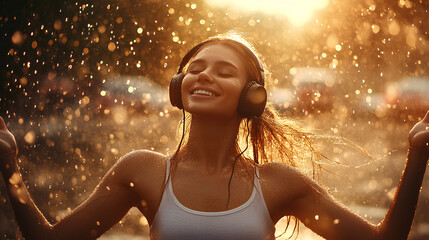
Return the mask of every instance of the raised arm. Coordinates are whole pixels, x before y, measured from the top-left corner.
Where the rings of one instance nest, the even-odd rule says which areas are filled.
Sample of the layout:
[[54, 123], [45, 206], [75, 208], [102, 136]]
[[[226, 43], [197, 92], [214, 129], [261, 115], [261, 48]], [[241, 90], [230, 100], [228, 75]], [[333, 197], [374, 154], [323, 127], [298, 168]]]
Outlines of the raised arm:
[[57, 223], [53, 226], [48, 222], [31, 198], [23, 181], [16, 161], [17, 151], [16, 143], [14, 137], [7, 129], [2, 118], [0, 116], [0, 166], [7, 188], [10, 200], [19, 226], [22, 233], [26, 239], [95, 239], [110, 228], [122, 218], [132, 206], [136, 206], [139, 202], [139, 198], [130, 185], [130, 173], [128, 169], [134, 169], [129, 165], [136, 161], [136, 154], [129, 154], [122, 158], [104, 177], [94, 191], [87, 200]]
[[406, 164], [398, 187], [393, 201], [391, 204], [387, 214], [380, 225], [380, 231], [385, 238], [383, 239], [406, 239], [410, 230], [417, 204], [418, 199], [429, 156], [429, 110], [423, 119], [413, 127], [409, 134], [409, 146]]
[[429, 155], [429, 111], [421, 122], [416, 124], [410, 133], [409, 137], [410, 145], [407, 157], [407, 162], [394, 198], [383, 221], [377, 225], [371, 224], [336, 201], [321, 187], [315, 182], [295, 170], [285, 167], [276, 174], [280, 178], [278, 182], [284, 182], [284, 187], [279, 187], [278, 194], [284, 207], [279, 208], [283, 215], [294, 215], [303, 222], [306, 226], [327, 239], [407, 239], [412, 223], [417, 204], [417, 202]]

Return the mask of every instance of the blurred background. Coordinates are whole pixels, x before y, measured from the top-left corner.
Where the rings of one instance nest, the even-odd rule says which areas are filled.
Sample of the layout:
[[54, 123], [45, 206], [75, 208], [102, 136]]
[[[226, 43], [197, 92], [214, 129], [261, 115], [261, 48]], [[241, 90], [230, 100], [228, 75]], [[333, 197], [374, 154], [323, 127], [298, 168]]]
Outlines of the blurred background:
[[[319, 133], [343, 137], [359, 145], [372, 155], [369, 159], [362, 151], [329, 144], [320, 146], [320, 150], [335, 163], [324, 167], [323, 183], [339, 201], [373, 223], [378, 223], [384, 216], [392, 200], [405, 162], [408, 130], [429, 110], [429, 5], [428, 1], [390, 0], [283, 0], [247, 1], [205, 0], [88, 1], [7, 0], [0, 2], [0, 75], [0, 113], [17, 140], [19, 148], [19, 163], [24, 179], [35, 202], [52, 224], [85, 200], [104, 174], [122, 155], [135, 149], [151, 149], [166, 154], [173, 152], [177, 143], [176, 130], [181, 113], [169, 105], [168, 85], [186, 51], [208, 37], [231, 30], [243, 32], [255, 45], [264, 58], [273, 75], [268, 85], [269, 100], [282, 114]], [[132, 209], [122, 221], [100, 239], [148, 239], [148, 223], [136, 209]], [[410, 239], [429, 239], [429, 176], [425, 177]], [[0, 186], [0, 239], [21, 239], [3, 182]], [[302, 227], [298, 239], [318, 239], [314, 234]], [[280, 221], [277, 234], [285, 230]]]

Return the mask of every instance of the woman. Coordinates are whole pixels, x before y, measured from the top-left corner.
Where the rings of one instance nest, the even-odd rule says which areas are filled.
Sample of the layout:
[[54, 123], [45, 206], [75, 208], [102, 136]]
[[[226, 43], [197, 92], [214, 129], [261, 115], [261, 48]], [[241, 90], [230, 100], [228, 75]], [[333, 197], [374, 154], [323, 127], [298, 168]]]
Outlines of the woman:
[[[423, 177], [429, 154], [429, 112], [409, 133], [410, 144], [406, 166], [394, 199], [383, 221], [378, 225], [372, 225], [337, 202], [319, 185], [295, 168], [299, 146], [304, 146], [312, 155], [317, 156], [307, 135], [289, 126], [282, 126], [271, 108], [265, 108], [266, 96], [264, 85], [266, 72], [262, 63], [247, 44], [224, 36], [210, 39], [196, 46], [184, 57], [177, 75], [173, 77], [169, 92], [172, 104], [191, 113], [191, 118], [188, 135], [181, 148], [182, 142], [172, 157], [145, 150], [134, 151], [121, 158], [108, 172], [88, 199], [57, 223], [51, 226], [33, 202], [22, 180], [16, 161], [17, 147], [13, 136], [7, 129], [2, 118], [0, 122], [0, 141], [1, 169], [19, 226], [24, 236], [29, 239], [94, 239], [109, 229], [123, 217], [131, 207], [138, 207], [151, 225], [151, 239], [274, 239], [274, 224], [284, 216], [294, 216], [316, 233], [327, 239], [406, 239], [411, 226]], [[253, 157], [243, 157], [239, 147], [239, 132], [246, 135], [245, 140], [250, 140]], [[276, 162], [272, 160], [288, 161], [288, 164]], [[283, 159], [269, 159], [276, 156], [283, 156]], [[186, 130], [183, 122], [183, 135]]]

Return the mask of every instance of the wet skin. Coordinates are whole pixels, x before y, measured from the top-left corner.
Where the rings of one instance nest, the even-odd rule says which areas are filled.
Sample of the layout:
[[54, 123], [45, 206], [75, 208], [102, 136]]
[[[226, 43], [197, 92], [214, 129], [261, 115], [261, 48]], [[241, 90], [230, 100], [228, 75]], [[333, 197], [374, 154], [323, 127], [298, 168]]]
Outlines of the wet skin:
[[[172, 179], [174, 192], [181, 203], [189, 208], [201, 211], [222, 211], [236, 207], [247, 201], [251, 194], [253, 177], [249, 172], [249, 165], [239, 161], [236, 167], [235, 178], [231, 186], [231, 201], [227, 209], [225, 205], [227, 197], [226, 187], [232, 168], [232, 161], [237, 154], [234, 147], [240, 119], [236, 112], [238, 98], [247, 78], [244, 63], [233, 50], [226, 46], [217, 44], [206, 46], [192, 61], [183, 82], [182, 95], [185, 109], [192, 114], [192, 119], [188, 144], [178, 153], [179, 163]], [[144, 150], [134, 151], [121, 158], [108, 172], [88, 199], [57, 223], [51, 226], [31, 199], [19, 173], [16, 158], [18, 149], [14, 138], [0, 118], [0, 165], [17, 221], [24, 236], [30, 239], [94, 239], [119, 221], [131, 207], [138, 207], [152, 225], [160, 202], [162, 185], [164, 181], [166, 161], [169, 157], [158, 153]], [[294, 215], [316, 233], [327, 239], [406, 239], [412, 222], [419, 192], [429, 155], [429, 111], [421, 122], [416, 124], [409, 134], [410, 147], [407, 162], [395, 197], [383, 221], [376, 227], [344, 207], [334, 199], [318, 184], [294, 168], [281, 163], [260, 164], [260, 180], [264, 198], [274, 224], [285, 215]]]

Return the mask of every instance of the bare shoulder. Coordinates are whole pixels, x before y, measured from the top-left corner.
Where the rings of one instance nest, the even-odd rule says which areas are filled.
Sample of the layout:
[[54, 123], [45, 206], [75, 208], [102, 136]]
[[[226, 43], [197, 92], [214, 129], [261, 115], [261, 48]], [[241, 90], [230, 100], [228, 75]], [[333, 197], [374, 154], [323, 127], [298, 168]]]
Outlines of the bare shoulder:
[[273, 220], [274, 222], [283, 216], [291, 213], [297, 200], [304, 197], [314, 189], [319, 187], [317, 183], [298, 169], [284, 163], [276, 162], [267, 163], [259, 165], [260, 181], [265, 200]]
[[260, 167], [261, 177], [266, 183], [270, 185], [270, 188], [279, 193], [285, 192], [285, 191], [289, 194], [293, 193], [298, 197], [310, 193], [314, 191], [323, 191], [323, 186], [321, 185], [297, 168], [284, 163], [276, 162], [272, 162], [270, 163], [264, 164]]
[[281, 162], [272, 162], [268, 163], [259, 165], [260, 173], [262, 179], [268, 182], [277, 183], [275, 184], [284, 183], [305, 184], [309, 179], [306, 175], [296, 168]]
[[117, 161], [111, 170], [113, 174], [117, 174], [127, 182], [132, 181], [135, 183], [139, 182], [143, 183], [147, 180], [153, 184], [163, 180], [162, 176], [164, 175], [167, 156], [153, 151], [145, 150], [135, 150], [125, 155]]
[[150, 169], [164, 166], [165, 162], [167, 158], [166, 156], [160, 153], [152, 151], [146, 150], [135, 150], [125, 155], [120, 159], [118, 161], [115, 165], [119, 166], [117, 167], [123, 167], [121, 166], [127, 167], [148, 168]]

